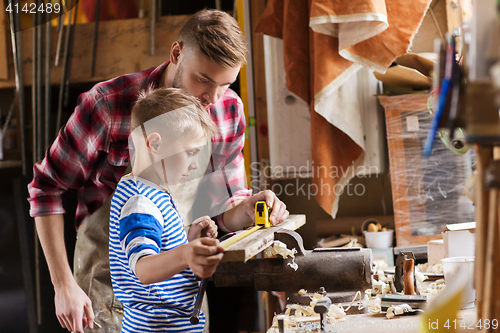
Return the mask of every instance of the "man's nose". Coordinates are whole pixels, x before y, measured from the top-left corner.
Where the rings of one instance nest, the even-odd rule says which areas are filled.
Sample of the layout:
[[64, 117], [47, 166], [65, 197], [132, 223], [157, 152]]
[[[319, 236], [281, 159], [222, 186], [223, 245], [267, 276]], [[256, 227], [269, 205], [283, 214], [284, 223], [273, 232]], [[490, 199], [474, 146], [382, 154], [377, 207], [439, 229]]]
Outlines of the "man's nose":
[[213, 88], [213, 89], [208, 91], [204, 93], [203, 97], [204, 99], [212, 104], [216, 103], [220, 96], [220, 89], [218, 88]]

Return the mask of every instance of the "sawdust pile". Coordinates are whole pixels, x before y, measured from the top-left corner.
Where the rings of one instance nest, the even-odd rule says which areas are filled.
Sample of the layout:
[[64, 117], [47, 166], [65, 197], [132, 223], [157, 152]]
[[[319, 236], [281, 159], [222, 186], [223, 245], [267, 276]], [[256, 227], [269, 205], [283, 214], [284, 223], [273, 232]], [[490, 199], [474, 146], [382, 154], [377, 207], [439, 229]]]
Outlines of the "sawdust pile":
[[[283, 315], [274, 317], [272, 326], [268, 331], [268, 333], [279, 333], [278, 318], [279, 317], [283, 319], [285, 328], [294, 329], [304, 329], [305, 327], [316, 328], [316, 329], [320, 327], [320, 315], [314, 312], [314, 307], [318, 301], [324, 297], [320, 293], [315, 293], [311, 298], [310, 304], [306, 306], [305, 305], [293, 304], [289, 306]], [[331, 325], [338, 321], [345, 321], [346, 314], [341, 304], [336, 305], [332, 303], [325, 317], [325, 323]], [[298, 294], [303, 294], [308, 293], [304, 290], [300, 290]]]

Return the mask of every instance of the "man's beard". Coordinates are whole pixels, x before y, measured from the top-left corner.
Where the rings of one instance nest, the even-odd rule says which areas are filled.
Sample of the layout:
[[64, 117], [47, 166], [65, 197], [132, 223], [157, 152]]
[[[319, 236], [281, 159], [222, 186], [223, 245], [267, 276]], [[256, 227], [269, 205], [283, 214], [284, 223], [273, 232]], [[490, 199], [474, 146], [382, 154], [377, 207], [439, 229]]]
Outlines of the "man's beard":
[[183, 66], [179, 64], [176, 70], [172, 84], [172, 87], [175, 88], [181, 89], [186, 91], [186, 90], [182, 84], [182, 82]]
[[[187, 89], [183, 86], [182, 82], [183, 70], [183, 65], [179, 64], [176, 70], [172, 84], [172, 87], [175, 88], [181, 89], [189, 93], [190, 94]], [[199, 99], [202, 104], [208, 108], [209, 108], [211, 104], [209, 101], [201, 99], [201, 98], [197, 96], [193, 96]]]

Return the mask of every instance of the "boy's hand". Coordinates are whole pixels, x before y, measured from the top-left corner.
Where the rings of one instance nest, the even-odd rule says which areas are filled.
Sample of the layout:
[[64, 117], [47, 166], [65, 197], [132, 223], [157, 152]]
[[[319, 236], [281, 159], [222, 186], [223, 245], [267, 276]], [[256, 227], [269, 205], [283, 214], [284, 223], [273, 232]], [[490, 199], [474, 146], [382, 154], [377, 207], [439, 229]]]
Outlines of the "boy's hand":
[[188, 241], [192, 241], [198, 238], [205, 237], [213, 238], [217, 238], [218, 232], [217, 226], [213, 220], [211, 220], [209, 216], [204, 216], [195, 220], [192, 224], [190, 230], [188, 234]]
[[218, 264], [223, 257], [224, 248], [220, 244], [219, 240], [204, 237], [202, 238], [196, 239], [189, 243], [189, 248], [190, 250], [187, 255], [187, 260], [188, 266], [192, 269], [193, 273], [199, 277], [204, 278], [210, 277], [215, 271]]

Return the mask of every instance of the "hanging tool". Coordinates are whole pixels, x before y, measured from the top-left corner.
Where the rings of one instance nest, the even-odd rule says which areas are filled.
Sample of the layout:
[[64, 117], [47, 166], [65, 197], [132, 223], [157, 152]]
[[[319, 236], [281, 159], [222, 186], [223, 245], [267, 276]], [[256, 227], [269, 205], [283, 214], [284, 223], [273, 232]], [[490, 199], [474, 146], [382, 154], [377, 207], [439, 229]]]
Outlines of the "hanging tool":
[[100, 4], [101, 0], [96, 0], [96, 5], [94, 19], [95, 23], [94, 24], [93, 47], [92, 50], [91, 71], [91, 77], [95, 77], [95, 71], [96, 53], [98, 37], [99, 26], [100, 14]]
[[[255, 226], [238, 234], [234, 233], [230, 233], [221, 238], [221, 244], [223, 247], [225, 249], [237, 241], [241, 239], [262, 228], [268, 228], [272, 225], [269, 220], [269, 215], [272, 210], [267, 205], [265, 201], [258, 201], [255, 205]], [[207, 279], [203, 278], [201, 282], [200, 287], [193, 312], [190, 318], [190, 322], [193, 324], [197, 324], [199, 321], [199, 316], [202, 302], [206, 287]]]
[[434, 110], [434, 116], [432, 119], [430, 130], [429, 130], [424, 149], [424, 156], [429, 157], [432, 149], [434, 138], [437, 132], [439, 124], [445, 112], [446, 103], [448, 99], [449, 92], [452, 90], [455, 83], [452, 79], [458, 65], [456, 62], [455, 37], [449, 33], [448, 38], [448, 44], [446, 50], [446, 54], [445, 71], [444, 76], [439, 93], [436, 110]]
[[[462, 75], [462, 71], [459, 65], [456, 65], [453, 73], [451, 93], [451, 98], [449, 114], [448, 118], [448, 122], [449, 138], [452, 143], [455, 135], [455, 129], [457, 126], [457, 121], [459, 105], [459, 101], [461, 86]], [[459, 149], [462, 147], [454, 147]]]

